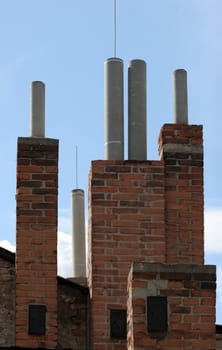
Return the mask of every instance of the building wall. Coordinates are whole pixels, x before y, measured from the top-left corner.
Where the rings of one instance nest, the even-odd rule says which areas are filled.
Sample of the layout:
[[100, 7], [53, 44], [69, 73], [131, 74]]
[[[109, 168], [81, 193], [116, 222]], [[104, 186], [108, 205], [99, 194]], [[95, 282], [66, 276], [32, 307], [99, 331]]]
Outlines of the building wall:
[[166, 262], [171, 263], [191, 263], [204, 264], [204, 252], [203, 235], [204, 229], [203, 225], [204, 205], [203, 172], [203, 146], [202, 125], [172, 124], [165, 124], [161, 129], [159, 137], [159, 154], [164, 163], [165, 193], [165, 205], [166, 215], [165, 219], [166, 229]]
[[[58, 209], [57, 205], [58, 189], [58, 140], [42, 138], [18, 138], [17, 165], [17, 186], [16, 201], [17, 205], [16, 226], [16, 338], [16, 346], [34, 348], [38, 347], [55, 348], [57, 344], [57, 223]], [[44, 330], [37, 334], [35, 329], [32, 333], [29, 329], [31, 322], [29, 320], [29, 307], [35, 307], [36, 313], [40, 307], [46, 311], [40, 323], [39, 315], [35, 316], [33, 321], [38, 317], [38, 321], [34, 328], [38, 328], [41, 323]], [[45, 326], [43, 318], [45, 317]]]
[[[215, 350], [216, 346], [215, 321], [215, 309], [216, 271], [215, 266], [180, 264], [156, 264], [134, 263], [129, 274], [128, 287], [128, 350], [162, 349], [189, 350], [187, 349]], [[158, 297], [166, 297], [167, 301], [167, 308], [168, 328], [166, 332], [157, 331], [153, 332], [148, 331], [149, 321], [147, 316], [149, 309], [146, 298], [151, 296]], [[161, 309], [155, 310], [159, 317]]]
[[166, 124], [161, 128], [158, 144], [160, 157], [160, 161], [115, 161], [109, 160], [92, 162], [89, 180], [89, 280], [92, 308], [92, 337], [93, 349], [117, 350], [126, 349], [126, 339], [113, 339], [110, 335], [110, 311], [117, 309], [126, 309], [127, 276], [132, 262], [167, 263], [202, 264], [204, 252], [203, 247], [203, 163], [202, 126], [188, 125]]
[[[62, 349], [84, 350], [89, 349], [89, 310], [89, 297], [88, 288], [80, 286], [64, 278], [58, 277], [58, 344], [55, 346], [59, 346]], [[6, 348], [9, 347], [15, 347], [15, 255], [0, 247], [1, 258], [0, 256], [0, 298], [1, 302], [0, 315], [0, 347]], [[8, 255], [10, 259], [7, 259]]]
[[14, 263], [10, 261], [0, 257], [0, 299], [1, 303], [0, 312], [0, 347], [10, 347], [15, 345], [15, 272]]
[[89, 253], [90, 259], [90, 278], [92, 318], [92, 327], [93, 349], [126, 349], [126, 339], [111, 339], [110, 334], [110, 309], [126, 309], [127, 285], [127, 277], [132, 261], [165, 262], [165, 236], [164, 173], [163, 163], [159, 161], [136, 162], [132, 161], [93, 161], [91, 167], [89, 195], [90, 239]]
[[58, 291], [58, 342], [59, 346], [63, 349], [73, 349], [84, 350], [89, 349], [89, 326], [88, 322], [89, 316], [89, 297], [87, 288], [82, 288], [66, 280], [59, 278]]
[[[9, 341], [7, 334], [3, 333], [7, 343], [2, 342], [2, 346], [37, 347], [54, 348], [89, 349], [89, 329], [91, 333], [92, 350], [121, 350], [127, 348], [127, 338], [111, 337], [111, 311], [126, 310], [128, 301], [128, 350], [156, 349], [160, 345], [165, 349], [175, 348], [182, 349], [215, 349], [215, 290], [210, 287], [215, 286], [213, 271], [206, 279], [207, 267], [203, 266], [203, 162], [202, 127], [193, 125], [177, 125], [165, 124], [161, 130], [159, 140], [160, 161], [92, 161], [89, 179], [89, 281], [91, 304], [89, 309], [87, 294], [67, 281], [60, 284], [57, 291], [57, 223], [58, 143], [54, 139], [18, 138], [17, 191], [17, 242], [16, 307], [12, 294], [6, 295], [5, 290], [14, 290], [15, 276], [7, 259], [1, 259], [1, 277], [7, 279], [2, 291], [5, 300], [16, 313], [10, 312], [6, 317], [10, 326], [3, 330], [0, 317], [0, 330], [13, 334]], [[145, 328], [146, 306], [144, 299], [152, 293], [153, 287], [157, 295], [165, 295], [168, 299], [170, 332], [168, 338], [149, 337]], [[28, 304], [43, 304], [47, 306], [46, 331], [45, 336], [35, 336], [28, 334]], [[160, 269], [151, 276], [141, 276], [138, 271], [132, 270], [128, 289], [129, 296], [127, 300], [127, 279], [132, 262], [151, 265]], [[169, 270], [167, 275], [160, 277], [161, 266], [180, 263], [181, 270], [177, 272], [177, 277]], [[11, 320], [13, 316], [17, 331], [13, 333]], [[199, 277], [193, 271], [198, 265], [201, 271]], [[183, 269], [187, 270], [185, 279]]]

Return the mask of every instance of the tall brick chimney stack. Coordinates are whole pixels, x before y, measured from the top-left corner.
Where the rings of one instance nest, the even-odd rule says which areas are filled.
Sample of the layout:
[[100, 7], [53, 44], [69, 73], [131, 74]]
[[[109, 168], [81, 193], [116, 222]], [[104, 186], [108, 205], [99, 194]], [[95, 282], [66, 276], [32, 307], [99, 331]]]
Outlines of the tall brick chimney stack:
[[174, 124], [165, 124], [160, 131], [159, 142], [159, 155], [164, 164], [165, 189], [166, 241], [166, 263], [191, 263], [204, 264], [204, 244], [203, 240], [204, 232], [203, 220], [204, 208], [203, 167], [203, 146], [202, 125], [188, 125], [187, 72], [182, 69], [174, 70], [173, 76], [174, 94]]
[[[200, 349], [215, 349], [215, 267], [202, 265], [204, 252], [203, 239], [203, 149], [202, 126], [188, 124], [186, 73], [183, 69], [174, 72], [175, 86], [175, 124], [164, 124], [160, 132], [159, 145], [160, 160], [153, 161], [138, 157], [127, 160], [109, 158], [92, 162], [89, 180], [89, 281], [91, 295], [92, 343], [92, 350], [113, 350], [172, 349], [178, 350], [191, 348]], [[138, 80], [140, 75], [136, 74], [135, 84], [142, 86], [142, 81]], [[136, 123], [132, 123], [132, 133], [137, 135]], [[137, 147], [135, 143], [131, 145], [133, 150]], [[116, 101], [112, 100], [110, 105]]]
[[17, 187], [16, 200], [17, 204], [16, 223], [16, 305], [16, 347], [55, 349], [57, 344], [57, 221], [58, 167], [58, 140], [46, 138], [44, 136], [44, 84], [40, 82], [33, 82], [32, 87], [32, 99], [31, 103], [32, 109], [33, 126], [30, 137], [18, 137], [17, 164]]
[[164, 165], [165, 189], [165, 209], [166, 251], [166, 262], [171, 263], [191, 263], [204, 264], [204, 252], [203, 235], [204, 231], [203, 222], [204, 205], [203, 192], [203, 150], [202, 125], [174, 124], [165, 124], [160, 131], [159, 142], [159, 152]]

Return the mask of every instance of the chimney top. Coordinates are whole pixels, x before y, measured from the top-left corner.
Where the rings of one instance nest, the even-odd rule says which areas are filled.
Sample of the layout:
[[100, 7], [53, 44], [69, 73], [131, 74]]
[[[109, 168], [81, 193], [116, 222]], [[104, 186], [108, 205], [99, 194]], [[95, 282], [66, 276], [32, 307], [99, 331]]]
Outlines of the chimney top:
[[33, 81], [31, 84], [30, 108], [30, 136], [33, 137], [44, 138], [45, 136], [45, 85], [43, 82], [39, 81]]
[[178, 69], [173, 72], [173, 79], [174, 99], [174, 120], [175, 124], [188, 124], [188, 104], [187, 99], [188, 101], [187, 94], [187, 74], [186, 70], [182, 69]]

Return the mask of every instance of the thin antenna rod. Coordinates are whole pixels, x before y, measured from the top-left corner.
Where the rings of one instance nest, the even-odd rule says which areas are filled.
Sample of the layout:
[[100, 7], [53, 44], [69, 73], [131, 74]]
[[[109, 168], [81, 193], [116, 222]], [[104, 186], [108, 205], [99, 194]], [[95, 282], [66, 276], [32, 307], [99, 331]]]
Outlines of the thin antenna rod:
[[76, 188], [78, 188], [78, 147], [76, 144]]
[[116, 0], [114, 0], [114, 57], [116, 57]]

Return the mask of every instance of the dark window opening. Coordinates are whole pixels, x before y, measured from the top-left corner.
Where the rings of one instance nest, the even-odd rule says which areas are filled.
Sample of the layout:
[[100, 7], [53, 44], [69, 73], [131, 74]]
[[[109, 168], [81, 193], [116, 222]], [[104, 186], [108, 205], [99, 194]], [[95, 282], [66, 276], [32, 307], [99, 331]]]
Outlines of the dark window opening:
[[113, 338], [122, 339], [126, 339], [127, 335], [127, 323], [126, 310], [110, 310], [110, 337]]
[[167, 297], [155, 296], [149, 296], [151, 297], [147, 297], [147, 324], [148, 332], [167, 332], [168, 327], [167, 306]]
[[29, 305], [29, 324], [28, 333], [34, 335], [44, 335], [45, 333], [46, 313], [46, 306], [44, 305], [39, 305], [35, 304], [37, 305]]

